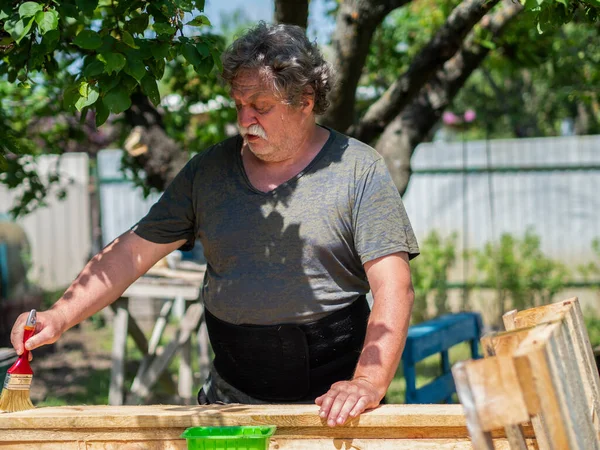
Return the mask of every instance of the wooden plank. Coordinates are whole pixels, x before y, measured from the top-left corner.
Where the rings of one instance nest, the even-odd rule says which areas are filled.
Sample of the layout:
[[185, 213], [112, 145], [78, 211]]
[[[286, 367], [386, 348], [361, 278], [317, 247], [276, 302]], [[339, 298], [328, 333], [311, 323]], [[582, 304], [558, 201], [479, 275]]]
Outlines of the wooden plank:
[[505, 323], [511, 321], [515, 327], [526, 327], [535, 325], [539, 323], [565, 319], [567, 326], [566, 332], [568, 340], [572, 341], [574, 354], [577, 364], [576, 369], [585, 390], [585, 401], [590, 412], [596, 433], [600, 436], [600, 378], [588, 334], [586, 329], [580, 304], [577, 296], [567, 300], [522, 311], [517, 312], [506, 317]]
[[[142, 351], [144, 356], [132, 383], [127, 402], [129, 404], [134, 404], [138, 403], [141, 397], [138, 392], [141, 379], [156, 355], [156, 351], [160, 342], [160, 340], [164, 332], [173, 303], [172, 299], [164, 302], [152, 332], [150, 340], [147, 345], [147, 352]], [[170, 375], [167, 379], [171, 380]]]
[[474, 448], [478, 450], [494, 450], [494, 445], [490, 433], [483, 429], [478, 413], [474, 394], [468, 374], [468, 362], [458, 362], [453, 366], [452, 371], [455, 381], [457, 393], [465, 413], [467, 428]]
[[183, 285], [171, 283], [166, 283], [158, 284], [152, 283], [142, 277], [128, 287], [122, 296], [127, 297], [144, 297], [167, 298], [173, 298], [177, 296], [180, 296], [187, 300], [197, 300], [199, 295], [199, 286], [195, 285]]
[[163, 373], [179, 348], [180, 348], [188, 342], [192, 333], [198, 328], [203, 309], [202, 304], [196, 303], [190, 306], [180, 324], [180, 328], [173, 339], [166, 347], [160, 356], [154, 359], [152, 363], [141, 379], [137, 394], [142, 398], [147, 397], [159, 376]]
[[128, 300], [124, 298], [120, 298], [113, 304], [116, 311], [116, 315], [113, 322], [113, 336], [112, 357], [111, 378], [108, 401], [112, 405], [123, 405], [123, 393], [125, 373], [126, 346], [127, 340], [128, 320], [129, 316], [128, 309]]
[[484, 357], [499, 355], [511, 356], [521, 343], [526, 337], [531, 329], [531, 327], [527, 328], [523, 328], [515, 329], [511, 331], [491, 333], [487, 334], [480, 339]]
[[515, 353], [515, 363], [520, 378], [532, 378], [537, 397], [536, 401], [528, 405], [530, 408], [537, 403], [543, 416], [543, 425], [548, 438], [548, 444], [550, 449], [598, 449], [597, 435], [594, 431], [589, 412], [586, 407], [583, 391], [578, 381], [572, 378], [576, 372], [573, 368], [574, 364], [572, 352], [563, 330], [564, 324], [557, 322], [542, 324], [531, 331]]
[[198, 354], [199, 374], [200, 378], [198, 381], [203, 384], [208, 376], [210, 368], [210, 344], [206, 325], [204, 317], [204, 310], [203, 313], [197, 335], [197, 340], [199, 355]]
[[[399, 439], [395, 440], [385, 439], [282, 439], [275, 436], [270, 441], [269, 450], [339, 450], [343, 449], [378, 450], [473, 450], [473, 447], [468, 439], [455, 439], [451, 440], [443, 439]], [[54, 443], [43, 442], [28, 442], [28, 450], [141, 450], [187, 450], [186, 440], [180, 439], [171, 439], [169, 440], [147, 440], [138, 442], [116, 441], [100, 441], [88, 440], [81, 442], [72, 442], [66, 441]], [[0, 449], [5, 450], [23, 450], [22, 444], [13, 442], [0, 442]], [[496, 450], [509, 450], [510, 446], [506, 439], [495, 440]], [[527, 449], [537, 450], [534, 440], [527, 440]]]
[[[273, 424], [281, 428], [298, 428], [313, 427], [327, 429], [318, 415], [318, 405], [221, 405], [199, 406], [158, 405], [116, 406], [97, 406], [77, 406], [47, 407], [7, 414], [0, 414], [0, 434], [10, 431], [17, 433], [21, 430], [30, 429], [51, 429], [56, 430], [91, 429], [180, 428], [197, 426]], [[373, 428], [438, 429], [441, 434], [446, 430], [462, 430], [462, 437], [466, 437], [466, 425], [462, 407], [458, 405], [383, 405], [349, 422], [347, 427], [362, 428]], [[425, 430], [418, 437], [426, 437]]]
[[[533, 327], [519, 328], [513, 328], [509, 331], [496, 333], [491, 333], [481, 338], [481, 342], [484, 354], [486, 357], [498, 355], [512, 356], [519, 346], [528, 335]], [[519, 381], [521, 391], [526, 403], [528, 412], [532, 416], [531, 421], [538, 444], [542, 448], [549, 448], [549, 438], [542, 423], [543, 417], [538, 414], [540, 407], [536, 404], [537, 398], [533, 384], [532, 378], [521, 378]], [[515, 448], [523, 448], [520, 425], [506, 425], [505, 432]], [[511, 318], [516, 314], [516, 310], [515, 310], [504, 315]]]

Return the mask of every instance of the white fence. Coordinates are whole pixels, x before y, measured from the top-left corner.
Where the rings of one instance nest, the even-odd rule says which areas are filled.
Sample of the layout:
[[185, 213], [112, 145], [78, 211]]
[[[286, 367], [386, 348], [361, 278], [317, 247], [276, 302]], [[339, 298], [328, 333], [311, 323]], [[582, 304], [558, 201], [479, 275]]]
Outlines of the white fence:
[[[77, 275], [91, 255], [91, 235], [89, 190], [88, 183], [89, 177], [88, 158], [86, 154], [69, 153], [59, 157], [52, 155], [43, 156], [37, 159], [38, 173], [42, 176], [57, 169], [63, 180], [72, 180], [67, 187], [67, 198], [59, 201], [54, 193], [50, 193], [47, 200], [48, 205], [17, 221], [24, 229], [31, 244], [32, 256], [32, 269], [29, 277], [43, 288], [49, 290], [59, 289], [69, 284]], [[7, 213], [13, 204], [16, 194], [0, 184], [0, 213]]]
[[[443, 235], [458, 232], [458, 249], [462, 250], [463, 242], [469, 248], [481, 248], [486, 242], [497, 240], [503, 232], [522, 238], [527, 228], [533, 229], [540, 238], [543, 252], [574, 267], [595, 258], [591, 246], [592, 240], [600, 237], [600, 136], [565, 137], [444, 143], [438, 142], [419, 145], [412, 160], [413, 174], [404, 201], [414, 229], [421, 239], [434, 229]], [[475, 169], [492, 169], [487, 172]]]

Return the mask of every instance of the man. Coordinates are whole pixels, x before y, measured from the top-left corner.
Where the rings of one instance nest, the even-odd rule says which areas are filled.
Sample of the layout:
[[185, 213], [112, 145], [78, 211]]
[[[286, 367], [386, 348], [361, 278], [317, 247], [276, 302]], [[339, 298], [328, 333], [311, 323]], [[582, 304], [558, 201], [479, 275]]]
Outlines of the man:
[[[240, 134], [215, 145], [190, 160], [146, 217], [94, 257], [66, 292], [49, 311], [38, 314], [39, 332], [27, 342], [29, 348], [56, 341], [64, 331], [116, 300], [130, 284], [164, 256], [181, 247], [190, 248], [199, 237], [208, 263], [202, 291], [208, 329], [215, 356], [210, 376], [199, 394], [199, 403], [317, 402], [321, 416], [331, 427], [380, 404], [395, 373], [405, 341], [413, 298], [408, 260], [418, 254], [418, 247], [400, 198], [380, 156], [368, 146], [315, 123], [315, 116], [326, 110], [332, 70], [301, 28], [287, 25], [269, 26], [263, 22], [233, 43], [223, 56], [223, 77], [229, 85], [237, 110]], [[12, 341], [18, 353], [21, 349], [21, 317], [14, 328]], [[375, 301], [370, 313], [365, 297], [370, 287]]]

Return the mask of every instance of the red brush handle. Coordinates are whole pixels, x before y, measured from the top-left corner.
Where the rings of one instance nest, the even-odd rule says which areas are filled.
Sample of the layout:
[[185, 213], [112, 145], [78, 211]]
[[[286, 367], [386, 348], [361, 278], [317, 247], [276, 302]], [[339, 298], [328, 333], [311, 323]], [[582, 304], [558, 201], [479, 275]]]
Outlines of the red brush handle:
[[[19, 357], [15, 363], [9, 368], [7, 372], [8, 374], [23, 375], [33, 375], [33, 372], [30, 366], [29, 361], [29, 351], [25, 349], [23, 353]], [[24, 332], [23, 343], [24, 343], [33, 335], [35, 331], [35, 327], [29, 327], [25, 326]]]

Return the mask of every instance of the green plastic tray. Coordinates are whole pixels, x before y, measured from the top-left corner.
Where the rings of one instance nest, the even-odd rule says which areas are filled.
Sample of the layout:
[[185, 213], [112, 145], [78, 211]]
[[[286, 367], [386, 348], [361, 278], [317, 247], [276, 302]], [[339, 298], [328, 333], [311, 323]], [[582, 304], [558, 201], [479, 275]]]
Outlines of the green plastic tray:
[[181, 436], [187, 440], [187, 446], [188, 450], [268, 450], [269, 446], [270, 436], [275, 432], [276, 426], [224, 426], [220, 427], [193, 427], [186, 429]]

